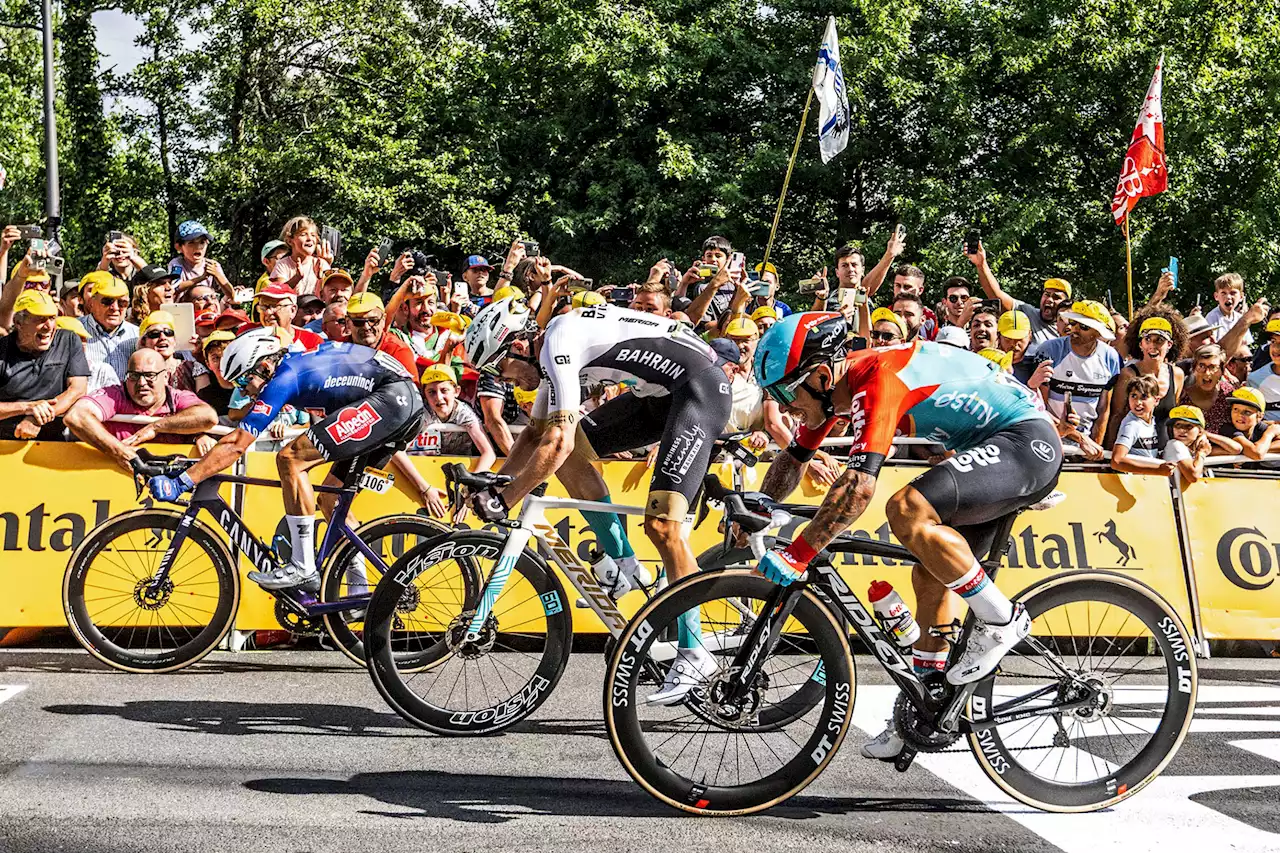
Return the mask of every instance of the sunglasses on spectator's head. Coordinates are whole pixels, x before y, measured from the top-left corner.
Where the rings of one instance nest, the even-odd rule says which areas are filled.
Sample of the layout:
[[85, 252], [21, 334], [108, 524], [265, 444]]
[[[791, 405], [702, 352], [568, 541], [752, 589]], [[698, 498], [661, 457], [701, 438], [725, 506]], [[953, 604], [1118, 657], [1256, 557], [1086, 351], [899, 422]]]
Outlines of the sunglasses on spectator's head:
[[117, 306], [122, 307], [127, 307], [130, 301], [125, 297], [115, 298], [111, 297], [101, 296], [99, 299], [100, 303], [105, 307]]
[[145, 382], [150, 383], [155, 381], [159, 377], [167, 372], [165, 369], [158, 371], [127, 371], [126, 378], [136, 382]]
[[175, 337], [175, 331], [171, 329], [163, 328], [159, 329], [153, 329], [148, 331], [144, 338], [148, 340], [157, 340], [163, 337], [167, 338], [171, 338]]
[[892, 332], [871, 330], [869, 334], [872, 341], [881, 342], [892, 342], [898, 339], [898, 336]]

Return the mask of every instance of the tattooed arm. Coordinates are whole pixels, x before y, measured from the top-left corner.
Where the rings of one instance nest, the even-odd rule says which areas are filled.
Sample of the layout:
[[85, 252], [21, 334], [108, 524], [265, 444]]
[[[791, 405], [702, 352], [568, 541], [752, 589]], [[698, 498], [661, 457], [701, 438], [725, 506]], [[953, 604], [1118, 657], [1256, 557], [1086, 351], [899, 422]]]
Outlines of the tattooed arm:
[[801, 532], [804, 539], [815, 551], [822, 549], [857, 520], [866, 509], [875, 491], [877, 481], [875, 476], [850, 467], [834, 484], [814, 518]]
[[770, 465], [761, 485], [761, 491], [775, 500], [785, 501], [797, 487], [800, 482], [808, 463], [799, 461], [792, 453], [784, 451], [778, 454]]

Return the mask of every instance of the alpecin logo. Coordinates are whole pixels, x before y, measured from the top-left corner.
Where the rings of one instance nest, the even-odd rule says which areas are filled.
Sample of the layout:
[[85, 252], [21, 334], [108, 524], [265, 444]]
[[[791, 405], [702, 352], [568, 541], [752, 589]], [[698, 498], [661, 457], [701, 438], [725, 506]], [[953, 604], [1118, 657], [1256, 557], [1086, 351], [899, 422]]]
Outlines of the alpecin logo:
[[1280, 543], [1268, 541], [1260, 529], [1240, 527], [1226, 531], [1219, 540], [1216, 550], [1218, 565], [1223, 574], [1232, 584], [1245, 590], [1256, 591], [1270, 587], [1280, 575], [1276, 568], [1280, 565]]
[[335, 422], [325, 428], [335, 443], [341, 444], [350, 441], [360, 441], [369, 437], [374, 426], [383, 419], [368, 402], [363, 402], [358, 405], [343, 409], [337, 415]]

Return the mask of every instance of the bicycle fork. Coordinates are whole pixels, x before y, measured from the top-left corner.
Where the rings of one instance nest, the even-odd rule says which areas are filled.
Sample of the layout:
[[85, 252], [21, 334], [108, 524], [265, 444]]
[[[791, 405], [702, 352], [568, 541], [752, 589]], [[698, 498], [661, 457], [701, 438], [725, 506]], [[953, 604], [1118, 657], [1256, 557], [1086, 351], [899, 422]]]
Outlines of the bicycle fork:
[[481, 637], [481, 630], [492, 612], [493, 608], [503, 591], [511, 573], [532, 536], [533, 532], [520, 526], [511, 529], [494, 570], [486, 583], [475, 612], [464, 638], [464, 642], [478, 642]]

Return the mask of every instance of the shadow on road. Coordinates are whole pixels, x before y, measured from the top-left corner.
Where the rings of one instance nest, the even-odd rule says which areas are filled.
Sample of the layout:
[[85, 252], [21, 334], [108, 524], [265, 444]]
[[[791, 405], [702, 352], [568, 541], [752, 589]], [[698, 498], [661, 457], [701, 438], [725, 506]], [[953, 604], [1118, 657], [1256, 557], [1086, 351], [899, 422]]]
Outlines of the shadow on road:
[[[440, 771], [395, 771], [357, 774], [346, 781], [314, 778], [267, 778], [247, 781], [245, 787], [256, 792], [287, 795], [361, 795], [406, 811], [360, 810], [362, 814], [404, 818], [429, 817], [473, 823], [506, 823], [527, 815], [578, 817], [680, 817], [686, 815], [655, 800], [632, 782], [591, 778], [560, 778], [452, 773]], [[797, 797], [764, 813], [768, 817], [803, 821], [825, 815], [844, 815], [860, 813], [988, 813], [988, 809], [974, 801], [942, 798], [830, 797]]]
[[[200, 675], [245, 674], [272, 672], [338, 673], [364, 674], [364, 670], [334, 653], [334, 664], [299, 663], [295, 661], [272, 663], [263, 653], [251, 652], [241, 661], [209, 659], [192, 664], [189, 668], [177, 672], [165, 673], [163, 677], [187, 677]], [[47, 651], [19, 652], [6, 650], [0, 657], [0, 671], [11, 672], [67, 673], [78, 674], [117, 674], [123, 677], [152, 677], [119, 671], [81, 651], [51, 652]]]
[[282, 703], [274, 704], [213, 701], [179, 701], [145, 700], [114, 705], [65, 704], [47, 706], [43, 709], [51, 713], [73, 716], [114, 716], [128, 721], [158, 724], [167, 730], [233, 736], [256, 735], [307, 734], [330, 736], [369, 737], [417, 737], [422, 734], [391, 712], [377, 712], [365, 707], [314, 703]]

